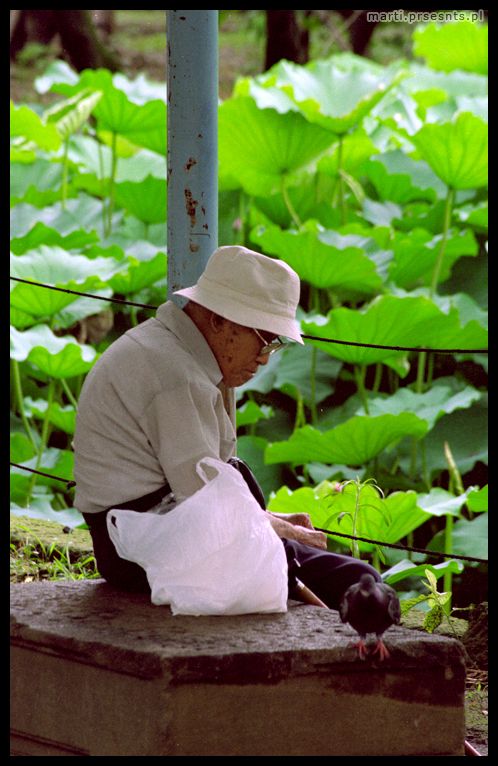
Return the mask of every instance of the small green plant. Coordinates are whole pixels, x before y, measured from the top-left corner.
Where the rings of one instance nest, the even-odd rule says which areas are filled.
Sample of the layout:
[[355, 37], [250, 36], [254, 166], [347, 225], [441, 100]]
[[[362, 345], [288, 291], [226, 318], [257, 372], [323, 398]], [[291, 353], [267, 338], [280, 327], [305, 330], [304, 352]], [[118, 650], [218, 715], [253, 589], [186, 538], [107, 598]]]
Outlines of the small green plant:
[[437, 580], [434, 574], [429, 569], [425, 569], [425, 575], [427, 580], [422, 581], [428, 591], [413, 598], [407, 599], [401, 601], [401, 607], [402, 615], [406, 614], [409, 610], [419, 604], [427, 602], [430, 607], [424, 619], [423, 626], [427, 632], [433, 633], [436, 628], [440, 626], [445, 619], [452, 630], [453, 628], [446, 606], [451, 600], [451, 591], [439, 592], [437, 588]]

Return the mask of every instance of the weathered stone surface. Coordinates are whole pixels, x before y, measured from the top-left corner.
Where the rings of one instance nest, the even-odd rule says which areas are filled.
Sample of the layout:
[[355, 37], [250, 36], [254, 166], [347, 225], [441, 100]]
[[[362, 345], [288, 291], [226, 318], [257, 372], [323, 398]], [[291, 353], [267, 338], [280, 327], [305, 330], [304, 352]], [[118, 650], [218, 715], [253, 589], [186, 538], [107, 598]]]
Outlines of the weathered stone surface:
[[[147, 596], [120, 593], [101, 581], [45, 582], [11, 585], [12, 623], [12, 727], [15, 733], [13, 748], [21, 754], [69, 754], [73, 751], [96, 755], [463, 755], [465, 656], [458, 640], [393, 627], [384, 637], [392, 655], [387, 661], [359, 660], [354, 646], [357, 636], [333, 611], [293, 603], [286, 614], [215, 617], [173, 616], [168, 608], [153, 606]], [[33, 747], [49, 749], [34, 753]]]

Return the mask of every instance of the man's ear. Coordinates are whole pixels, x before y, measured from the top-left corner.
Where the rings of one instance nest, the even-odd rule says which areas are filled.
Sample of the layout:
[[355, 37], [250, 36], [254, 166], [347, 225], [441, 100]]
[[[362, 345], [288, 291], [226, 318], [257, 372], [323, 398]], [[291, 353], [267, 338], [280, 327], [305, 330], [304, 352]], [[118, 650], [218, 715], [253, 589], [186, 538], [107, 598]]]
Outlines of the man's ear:
[[209, 319], [210, 329], [215, 333], [220, 333], [224, 328], [225, 323], [226, 325], [227, 320], [215, 312], [211, 312]]

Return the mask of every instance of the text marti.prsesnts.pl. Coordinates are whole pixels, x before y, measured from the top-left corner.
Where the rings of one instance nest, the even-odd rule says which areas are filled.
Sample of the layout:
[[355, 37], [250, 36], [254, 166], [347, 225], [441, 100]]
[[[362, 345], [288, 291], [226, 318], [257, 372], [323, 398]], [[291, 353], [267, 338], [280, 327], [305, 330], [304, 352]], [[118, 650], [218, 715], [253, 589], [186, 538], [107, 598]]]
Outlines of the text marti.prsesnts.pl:
[[432, 11], [413, 11], [401, 9], [396, 10], [382, 11], [367, 11], [367, 21], [372, 22], [401, 22], [413, 24], [418, 23], [436, 22], [441, 23], [455, 22], [467, 20], [475, 23], [485, 21], [485, 13], [482, 9], [471, 11], [450, 10]]

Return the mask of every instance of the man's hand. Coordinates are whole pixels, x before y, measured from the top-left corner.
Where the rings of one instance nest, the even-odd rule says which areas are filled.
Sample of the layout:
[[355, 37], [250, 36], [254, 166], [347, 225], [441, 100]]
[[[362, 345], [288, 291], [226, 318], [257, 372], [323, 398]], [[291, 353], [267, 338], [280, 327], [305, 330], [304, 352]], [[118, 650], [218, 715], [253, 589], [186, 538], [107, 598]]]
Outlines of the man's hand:
[[287, 514], [280, 514], [269, 512], [271, 526], [279, 537], [293, 540], [322, 549], [327, 549], [327, 538], [326, 534], [314, 530], [309, 515], [305, 513]]

